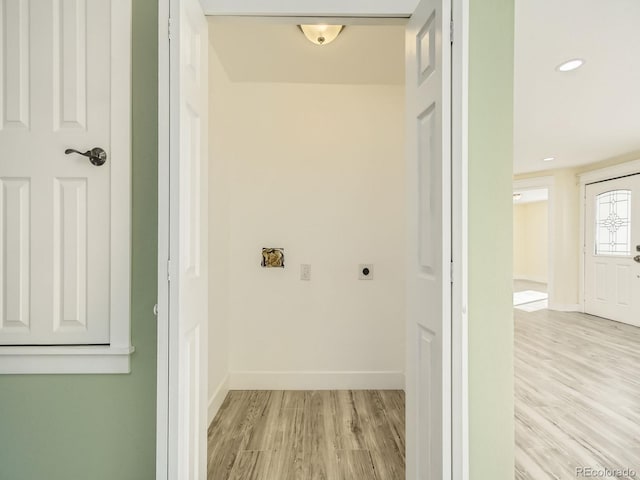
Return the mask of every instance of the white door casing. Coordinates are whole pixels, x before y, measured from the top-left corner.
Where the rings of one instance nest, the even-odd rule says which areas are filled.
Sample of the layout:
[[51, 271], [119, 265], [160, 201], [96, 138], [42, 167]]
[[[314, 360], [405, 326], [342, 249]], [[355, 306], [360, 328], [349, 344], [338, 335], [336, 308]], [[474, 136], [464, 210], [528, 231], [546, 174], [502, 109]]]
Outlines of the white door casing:
[[605, 318], [633, 325], [640, 326], [640, 258], [634, 260], [640, 253], [640, 174], [585, 185], [585, 203], [584, 298], [585, 312]]
[[449, 37], [452, 4], [447, 0], [422, 0], [406, 26], [406, 89], [408, 252], [407, 277], [406, 458], [407, 478], [420, 480], [451, 479], [451, 467], [451, 262], [451, 45]]
[[[453, 149], [455, 170], [454, 207], [456, 216], [455, 247], [456, 256], [454, 292], [459, 303], [456, 309], [456, 361], [455, 436], [451, 431], [451, 292], [449, 272], [451, 255], [445, 246], [451, 247], [450, 159], [451, 97], [450, 82], [451, 48], [448, 42], [449, 14], [438, 15], [433, 37], [438, 39], [434, 50], [442, 56], [433, 59], [434, 75], [441, 77], [441, 97], [431, 113], [438, 123], [433, 128], [441, 165], [435, 165], [432, 174], [441, 179], [441, 184], [427, 187], [435, 197], [430, 210], [442, 210], [431, 219], [434, 229], [442, 227], [441, 238], [430, 245], [435, 259], [430, 266], [434, 274], [426, 281], [420, 274], [417, 224], [412, 229], [410, 265], [414, 274], [408, 284], [414, 288], [407, 297], [415, 307], [410, 313], [407, 323], [410, 352], [407, 358], [407, 428], [407, 479], [430, 478], [451, 478], [454, 462], [456, 479], [468, 479], [466, 341], [466, 156], [468, 3], [464, 0], [455, 4], [457, 49], [454, 58], [455, 95], [453, 105], [457, 113], [453, 127], [456, 142]], [[159, 102], [159, 274], [158, 403], [158, 441], [156, 478], [164, 480], [190, 477], [178, 476], [176, 425], [185, 415], [176, 401], [176, 374], [183, 367], [174, 351], [178, 342], [175, 318], [177, 314], [175, 280], [180, 277], [174, 260], [171, 265], [173, 280], [170, 293], [164, 277], [168, 251], [175, 259], [178, 234], [178, 222], [169, 223], [169, 210], [174, 221], [178, 210], [175, 175], [178, 159], [175, 142], [176, 112], [180, 111], [175, 95], [177, 78], [176, 66], [170, 67], [166, 25], [170, 16], [171, 54], [174, 61], [182, 52], [175, 39], [184, 37], [176, 30], [181, 23], [175, 0], [159, 0], [159, 73], [160, 77]], [[405, 16], [413, 10], [414, 1], [409, 5], [391, 1], [365, 5], [353, 0], [342, 0], [329, 9], [326, 2], [316, 0], [304, 5], [306, 16], [366, 17], [389, 16]], [[412, 188], [409, 197], [409, 214], [418, 221], [417, 148], [417, 118], [425, 119], [429, 104], [417, 92], [426, 90], [415, 82], [408, 87], [415, 102], [407, 102], [410, 133], [408, 173], [409, 184]], [[244, 15], [294, 17], [301, 14], [299, 4], [285, 5], [277, 2], [256, 2], [242, 6]], [[409, 46], [407, 58], [408, 69], [417, 78], [416, 35], [422, 30], [418, 19], [426, 13], [424, 4], [413, 19], [413, 47]], [[217, 3], [216, 15], [234, 15], [237, 2]], [[433, 372], [438, 362], [442, 370], [431, 375], [431, 384], [442, 388], [425, 388], [425, 382], [418, 383], [420, 373]], [[423, 297], [425, 293], [435, 302], [436, 310], [426, 309]], [[428, 434], [417, 439], [416, 420]], [[450, 12], [451, 2], [441, 6], [441, 12]], [[435, 161], [435, 153], [422, 158]], [[412, 399], [422, 394], [422, 403]], [[424, 368], [433, 359], [432, 369]], [[418, 335], [430, 331], [436, 335]]]
[[[131, 0], [3, 0], [0, 6], [0, 176], [0, 345], [111, 345], [125, 350], [129, 348], [130, 260], [130, 38]], [[85, 156], [64, 154], [70, 147], [84, 152], [94, 147], [103, 148], [109, 157], [103, 166], [93, 166]]]
[[207, 382], [208, 266], [208, 173], [207, 135], [208, 93], [208, 41], [207, 24], [198, 0], [171, 1], [170, 78], [170, 107], [171, 112], [169, 138], [170, 144], [170, 232], [170, 257], [171, 261], [169, 289], [170, 307], [169, 338], [169, 370], [168, 479], [201, 480], [206, 479]]

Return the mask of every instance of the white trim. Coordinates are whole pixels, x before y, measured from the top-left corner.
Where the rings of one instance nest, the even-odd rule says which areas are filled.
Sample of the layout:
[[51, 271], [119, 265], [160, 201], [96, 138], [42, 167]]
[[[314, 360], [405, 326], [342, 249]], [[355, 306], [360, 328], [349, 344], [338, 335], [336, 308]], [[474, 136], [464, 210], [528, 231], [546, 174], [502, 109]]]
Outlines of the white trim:
[[581, 304], [561, 304], [549, 303], [548, 309], [560, 312], [583, 312], [584, 310]]
[[131, 217], [132, 213], [131, 190], [131, 115], [132, 111], [131, 90], [132, 0], [112, 0], [111, 7], [111, 125], [110, 153], [111, 193], [111, 233], [110, 326], [110, 346], [119, 349], [128, 349], [131, 345], [130, 333], [131, 289]]
[[584, 185], [601, 181], [609, 180], [628, 175], [640, 173], [640, 159], [631, 161], [616, 165], [578, 174], [580, 184]]
[[80, 346], [14, 346], [0, 347], [0, 374], [99, 374], [130, 373], [130, 355], [134, 352], [134, 347], [118, 348], [107, 346]]
[[275, 1], [253, 0], [244, 0], [240, 2], [236, 0], [201, 0], [202, 7], [206, 15], [224, 16], [263, 16], [267, 17], [276, 16], [345, 17], [410, 17], [418, 4], [418, 0], [309, 0], [301, 2], [300, 0], [281, 0]]
[[531, 282], [537, 283], [548, 284], [548, 280], [547, 278], [537, 277], [533, 277], [531, 276], [514, 274], [514, 280], [526, 281]]
[[452, 16], [454, 23], [454, 37], [452, 47], [452, 88], [451, 92], [452, 106], [452, 124], [451, 128], [452, 142], [452, 186], [452, 246], [453, 274], [451, 319], [452, 387], [452, 480], [469, 480], [469, 446], [468, 333], [468, 147], [469, 35], [469, 0], [452, 0]]
[[582, 182], [582, 177], [579, 176], [580, 183], [579, 188], [579, 241], [578, 248], [582, 248], [582, 252], [579, 256], [579, 267], [578, 278], [579, 282], [578, 289], [578, 302], [582, 311], [585, 312], [585, 265], [586, 243], [586, 192], [586, 184]]
[[[180, 311], [179, 307], [180, 287], [178, 275], [178, 264], [181, 260], [179, 245], [182, 237], [180, 229], [180, 194], [179, 190], [181, 146], [178, 140], [181, 120], [181, 102], [180, 93], [183, 86], [181, 82], [181, 54], [182, 30], [185, 12], [181, 0], [170, 0], [168, 14], [171, 19], [171, 36], [174, 40], [167, 43], [168, 58], [166, 75], [168, 80], [167, 91], [166, 143], [167, 153], [166, 187], [165, 212], [167, 224], [166, 228], [168, 247], [163, 268], [159, 271], [159, 280], [166, 284], [168, 309], [167, 318], [167, 406], [167, 472], [168, 480], [180, 479], [182, 466], [179, 459], [189, 459], [188, 451], [193, 448], [199, 451], [203, 446], [199, 444], [184, 445], [179, 443], [180, 427], [183, 421], [189, 421], [188, 405], [181, 405], [180, 387], [186, 384], [179, 384], [179, 374], [182, 361], [180, 357], [179, 345], [180, 335]], [[168, 31], [165, 23], [164, 32]], [[164, 272], [164, 280], [160, 279]], [[170, 265], [166, 259], [171, 259]]]
[[111, 5], [111, 28], [110, 129], [111, 133], [109, 159], [111, 181], [110, 196], [110, 252], [109, 345], [103, 346], [84, 345], [70, 346], [0, 346], [0, 374], [114, 374], [130, 372], [130, 355], [135, 349], [131, 346], [130, 329], [131, 307], [131, 218], [132, 212], [131, 191], [131, 78], [132, 0], [112, 0]]
[[[453, 202], [452, 207], [454, 232], [452, 249], [455, 279], [452, 294], [452, 365], [453, 479], [458, 480], [469, 479], [468, 348], [468, 314], [467, 310], [468, 248], [468, 179], [468, 69], [469, 9], [468, 0], [452, 0], [456, 36], [453, 48], [452, 105], [458, 116], [453, 116], [452, 183]], [[167, 26], [171, 0], [159, 0], [159, 186], [158, 303], [160, 311], [158, 318], [158, 387], [156, 476], [157, 480], [168, 480], [167, 459], [168, 386], [167, 379], [170, 366], [168, 357], [169, 327], [169, 296], [166, 279], [166, 262], [169, 252], [169, 146], [169, 42], [167, 38]], [[260, 0], [248, 0], [244, 2], [233, 0], [202, 0], [206, 15], [233, 16], [378, 17], [409, 17], [417, 6], [418, 0], [319, 0], [303, 3], [298, 0], [285, 0], [277, 2]], [[401, 372], [377, 372], [396, 375]]]
[[523, 179], [513, 180], [513, 186], [514, 190], [527, 190], [552, 187], [554, 186], [554, 176], [542, 176], [540, 177], [535, 177]]
[[[556, 254], [555, 241], [556, 209], [556, 205], [555, 176], [542, 176], [513, 181], [513, 191], [519, 191], [546, 188], [548, 191], [547, 207], [548, 233], [547, 239], [548, 243], [548, 255], [547, 280], [540, 283], [546, 283], [548, 296], [549, 304], [554, 304], [555, 300], [555, 273], [556, 267], [555, 258]], [[539, 280], [530, 280], [533, 281], [541, 281]]]
[[228, 373], [218, 386], [208, 402], [208, 426], [213, 421], [229, 391], [229, 376]]
[[156, 480], [169, 480], [168, 463], [169, 385], [169, 287], [168, 276], [170, 208], [169, 167], [170, 135], [170, 121], [169, 94], [170, 90], [169, 65], [170, 58], [169, 23], [170, 0], [158, 0], [158, 7], [158, 202], [158, 226], [157, 303], [158, 307], [157, 322], [157, 380], [156, 419]]
[[289, 16], [285, 17], [277, 16], [264, 17], [244, 16], [217, 16], [209, 16], [210, 24], [254, 25], [258, 21], [263, 25], [289, 25], [312, 24], [335, 24], [369, 26], [383, 25], [384, 26], [395, 25], [402, 26], [407, 24], [407, 17], [399, 17], [395, 18], [387, 17], [321, 17], [315, 16], [311, 17]]
[[610, 180], [629, 175], [640, 173], [640, 159], [608, 167], [602, 168], [578, 174], [580, 188], [579, 217], [579, 228], [580, 240], [579, 244], [583, 250], [579, 260], [579, 287], [578, 291], [579, 311], [585, 312], [585, 265], [586, 243], [586, 185], [593, 183]]
[[405, 389], [405, 379], [404, 372], [398, 371], [238, 371], [229, 373], [229, 389], [234, 390], [333, 390], [384, 389]]

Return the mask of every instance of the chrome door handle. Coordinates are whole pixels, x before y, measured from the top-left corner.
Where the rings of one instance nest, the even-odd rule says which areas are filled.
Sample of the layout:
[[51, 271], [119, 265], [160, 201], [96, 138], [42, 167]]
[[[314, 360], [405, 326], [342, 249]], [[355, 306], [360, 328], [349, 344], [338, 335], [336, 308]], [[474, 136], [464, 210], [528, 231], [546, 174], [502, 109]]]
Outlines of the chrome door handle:
[[92, 164], [96, 166], [100, 166], [104, 164], [107, 159], [107, 154], [103, 148], [95, 147], [85, 152], [84, 153], [74, 149], [66, 149], [64, 154], [68, 154], [75, 153], [87, 157]]

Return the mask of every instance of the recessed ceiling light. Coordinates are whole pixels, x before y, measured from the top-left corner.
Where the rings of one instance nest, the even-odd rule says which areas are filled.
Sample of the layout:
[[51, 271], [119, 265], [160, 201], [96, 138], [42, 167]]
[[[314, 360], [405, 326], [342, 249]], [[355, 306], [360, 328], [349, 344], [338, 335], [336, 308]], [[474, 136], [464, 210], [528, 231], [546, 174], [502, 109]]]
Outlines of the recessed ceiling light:
[[562, 63], [556, 67], [557, 70], [561, 72], [568, 72], [576, 69], [582, 66], [585, 62], [585, 60], [577, 58], [576, 59], [572, 59]]
[[543, 158], [544, 163], [545, 162], [549, 162], [555, 160], [555, 157], [545, 157], [547, 158]]

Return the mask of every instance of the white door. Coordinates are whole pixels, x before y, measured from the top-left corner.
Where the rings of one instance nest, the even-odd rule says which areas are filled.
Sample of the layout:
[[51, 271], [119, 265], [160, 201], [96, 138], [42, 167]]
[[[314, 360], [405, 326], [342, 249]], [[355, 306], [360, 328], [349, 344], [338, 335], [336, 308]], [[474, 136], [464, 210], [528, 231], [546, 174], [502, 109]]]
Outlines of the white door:
[[640, 173], [622, 178], [586, 185], [585, 232], [585, 312], [594, 315], [634, 325], [640, 326]]
[[168, 478], [179, 480], [200, 480], [206, 478], [207, 382], [207, 333], [208, 311], [207, 289], [208, 277], [208, 234], [207, 187], [208, 39], [207, 24], [198, 0], [171, 1], [170, 76], [170, 108], [172, 112], [170, 123], [170, 142], [171, 234], [170, 241], [171, 263], [169, 335], [169, 438], [168, 447], [169, 465]]
[[[128, 326], [129, 309], [130, 165], [129, 155], [130, 99], [130, 0], [53, 1], [47, 0], [2, 0], [0, 6], [0, 178], [0, 345], [66, 344], [111, 344], [111, 319], [116, 317]], [[92, 164], [89, 158], [75, 153], [65, 154], [70, 148], [85, 153], [94, 147], [103, 148], [106, 162], [99, 166]], [[118, 336], [128, 339], [128, 331]]]
[[451, 3], [447, 0], [422, 0], [408, 24], [406, 33], [407, 165], [408, 213], [407, 320], [406, 423], [406, 456], [407, 480], [438, 480], [451, 478], [451, 213], [451, 52], [450, 33]]

